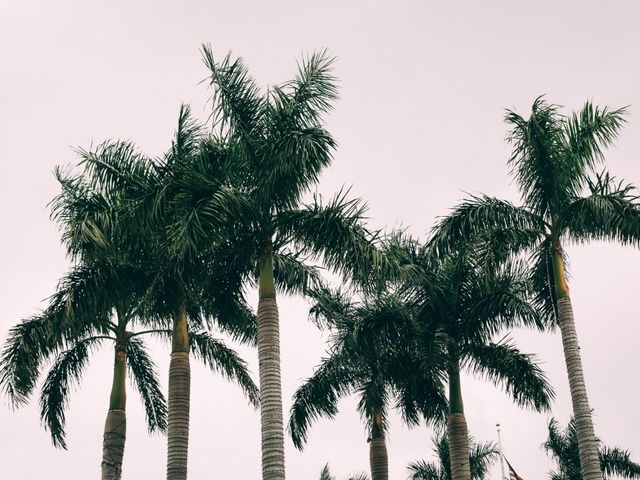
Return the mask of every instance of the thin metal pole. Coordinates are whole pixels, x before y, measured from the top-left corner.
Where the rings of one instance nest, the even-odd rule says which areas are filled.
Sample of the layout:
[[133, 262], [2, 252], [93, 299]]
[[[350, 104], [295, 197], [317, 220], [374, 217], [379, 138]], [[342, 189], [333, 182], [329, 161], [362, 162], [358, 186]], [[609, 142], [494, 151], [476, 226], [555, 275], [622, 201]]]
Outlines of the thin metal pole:
[[503, 453], [501, 441], [500, 430], [500, 425], [498, 422], [496, 425], [497, 429], [498, 439], [498, 445], [500, 457], [501, 471], [501, 479], [503, 480], [507, 480], [505, 474], [505, 470]]

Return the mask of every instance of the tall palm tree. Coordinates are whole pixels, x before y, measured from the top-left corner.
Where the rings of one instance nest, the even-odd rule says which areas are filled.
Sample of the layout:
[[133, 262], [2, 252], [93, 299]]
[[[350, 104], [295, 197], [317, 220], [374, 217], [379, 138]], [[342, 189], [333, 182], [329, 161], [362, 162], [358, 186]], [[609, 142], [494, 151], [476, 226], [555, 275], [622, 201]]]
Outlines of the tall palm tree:
[[0, 383], [15, 405], [26, 402], [34, 389], [42, 367], [48, 360], [52, 362], [42, 387], [40, 397], [40, 413], [43, 424], [50, 432], [53, 444], [66, 449], [65, 432], [65, 412], [70, 388], [79, 382], [92, 353], [105, 342], [113, 342], [115, 353], [112, 385], [103, 440], [102, 479], [120, 479], [126, 434], [126, 371], [129, 370], [145, 406], [149, 431], [166, 431], [166, 403], [161, 391], [154, 366], [140, 338], [129, 329], [136, 314], [137, 291], [131, 269], [124, 266], [116, 270], [107, 265], [78, 265], [59, 283], [58, 290], [43, 313], [13, 327], [2, 352], [0, 376]]
[[[196, 252], [177, 247], [174, 238], [181, 235], [176, 226], [177, 218], [183, 219], [179, 204], [183, 196], [203, 193], [184, 189], [198, 183], [196, 166], [207, 166], [210, 175], [205, 191], [216, 199], [204, 202], [203, 208], [209, 216], [218, 218], [225, 201], [234, 197], [226, 188], [227, 179], [224, 168], [225, 149], [204, 135], [202, 127], [191, 119], [189, 108], [182, 106], [177, 131], [170, 150], [160, 159], [150, 159], [143, 156], [128, 142], [106, 142], [92, 151], [80, 151], [85, 171], [81, 177], [66, 179], [67, 183], [80, 184], [91, 196], [106, 199], [96, 204], [73, 199], [72, 220], [66, 230], [65, 238], [72, 252], [84, 246], [88, 238], [97, 246], [95, 255], [108, 248], [134, 259], [149, 278], [149, 285], [142, 304], [143, 312], [141, 316], [151, 324], [153, 331], [170, 327], [172, 350], [169, 374], [167, 476], [170, 480], [186, 478], [187, 470], [190, 392], [190, 329], [215, 321], [218, 327], [246, 340], [253, 340], [255, 321], [243, 298], [242, 285], [247, 263], [238, 262], [236, 257], [245, 258], [220, 240]], [[251, 401], [256, 402], [256, 390], [252, 383], [242, 383]], [[112, 235], [114, 228], [120, 233], [116, 236]]]
[[[162, 323], [152, 316], [159, 314], [156, 306], [149, 306], [158, 278], [150, 273], [148, 251], [138, 250], [133, 257], [121, 246], [124, 225], [113, 218], [116, 207], [98, 192], [93, 192], [79, 179], [61, 178], [64, 193], [55, 200], [55, 215], [62, 223], [70, 250], [80, 262], [61, 283], [46, 313], [15, 327], [3, 353], [0, 381], [14, 401], [19, 402], [26, 398], [33, 388], [43, 362], [54, 359], [43, 388], [40, 403], [43, 422], [50, 429], [55, 446], [64, 446], [64, 409], [71, 384], [78, 382], [90, 355], [100, 342], [112, 340], [115, 347], [114, 377], [105, 429], [102, 468], [104, 478], [120, 478], [125, 439], [126, 423], [125, 411], [126, 399], [125, 375], [128, 366], [145, 401], [150, 428], [165, 430], [167, 426], [166, 406], [150, 361], [139, 336], [145, 334], [166, 334]], [[238, 382], [253, 402], [257, 402], [257, 390], [246, 369], [246, 365], [235, 353], [205, 331], [193, 333], [189, 340], [195, 354], [213, 369]], [[91, 239], [77, 235], [78, 220], [88, 211], [87, 203], [96, 202], [113, 221], [94, 215], [103, 222], [84, 223], [91, 226]], [[137, 325], [147, 329], [131, 329]]]
[[[375, 296], [360, 303], [353, 302], [343, 293], [324, 290], [315, 293], [316, 302], [312, 309], [317, 321], [332, 328], [332, 336], [329, 349], [330, 354], [295, 393], [289, 421], [289, 429], [296, 448], [302, 448], [307, 438], [307, 431], [312, 421], [320, 416], [335, 417], [338, 401], [349, 394], [357, 393], [359, 400], [357, 409], [367, 424], [369, 449], [371, 480], [388, 480], [388, 457], [385, 438], [388, 413], [393, 400], [408, 424], [417, 425], [422, 417], [431, 423], [441, 423], [445, 417], [446, 403], [441, 381], [437, 371], [431, 372], [421, 367], [410, 342], [405, 341], [411, 333], [411, 312], [399, 297], [389, 293]], [[413, 374], [417, 371], [423, 372], [419, 378]]]
[[528, 120], [512, 111], [507, 112], [506, 121], [512, 128], [508, 140], [514, 146], [509, 162], [523, 199], [523, 206], [518, 207], [508, 202], [485, 196], [472, 198], [459, 206], [437, 226], [433, 246], [443, 253], [481, 232], [491, 231], [508, 243], [511, 253], [528, 252], [531, 256], [530, 276], [536, 290], [538, 307], [550, 320], [550, 326], [559, 325], [563, 344], [580, 453], [582, 474], [585, 480], [601, 480], [595, 436], [587, 394], [567, 279], [565, 244], [604, 240], [637, 246], [640, 240], [640, 207], [631, 185], [616, 179], [606, 172], [596, 173], [595, 169], [604, 162], [604, 149], [612, 144], [624, 122], [625, 108], [614, 110], [595, 107], [588, 101], [580, 112], [567, 117], [560, 115], [557, 106], [548, 104], [540, 97], [534, 103]]
[[[450, 461], [449, 445], [446, 436], [443, 435], [434, 440], [434, 448], [433, 450], [436, 455], [437, 463], [422, 460], [411, 463], [408, 467], [411, 480], [453, 480]], [[500, 453], [495, 444], [488, 442], [477, 443], [471, 438], [469, 439], [470, 451], [470, 456], [469, 460], [471, 480], [486, 480], [488, 471], [491, 466], [499, 457]]]
[[412, 263], [419, 273], [409, 291], [418, 310], [416, 332], [413, 337], [425, 358], [424, 362], [438, 362], [445, 375], [449, 390], [448, 403], [447, 434], [450, 450], [452, 475], [454, 480], [470, 480], [468, 430], [464, 411], [460, 371], [465, 368], [474, 374], [483, 376], [493, 383], [504, 387], [517, 404], [540, 411], [548, 408], [553, 397], [553, 391], [532, 355], [521, 353], [507, 337], [494, 341], [497, 334], [518, 326], [541, 326], [541, 317], [531, 302], [528, 282], [520, 265], [505, 258], [487, 259], [487, 253], [495, 254], [500, 253], [494, 248], [487, 248], [481, 243], [459, 244], [456, 251], [438, 259], [430, 246], [423, 246], [414, 241], [403, 239], [390, 247], [396, 251], [395, 255], [404, 255], [404, 262]]
[[[550, 480], [582, 480], [580, 460], [578, 445], [576, 426], [572, 417], [563, 432], [555, 419], [551, 419], [548, 425], [548, 438], [542, 446], [552, 457], [558, 465], [558, 472], [550, 472]], [[614, 447], [603, 447], [598, 440], [600, 468], [605, 479], [613, 477], [632, 478], [640, 478], [640, 464], [633, 462], [630, 458], [630, 452]]]
[[[316, 197], [308, 204], [303, 204], [303, 195], [317, 183], [321, 171], [331, 163], [335, 141], [322, 125], [322, 118], [336, 98], [336, 85], [331, 70], [333, 60], [323, 51], [301, 61], [296, 79], [270, 88], [266, 94], [261, 92], [249, 74], [242, 60], [227, 56], [218, 63], [209, 46], [203, 46], [203, 56], [210, 73], [210, 84], [213, 89], [213, 123], [218, 136], [227, 145], [234, 164], [240, 171], [241, 188], [251, 201], [250, 216], [239, 215], [238, 223], [251, 239], [251, 258], [258, 270], [258, 352], [260, 373], [262, 448], [262, 474], [264, 480], [281, 480], [285, 478], [283, 413], [282, 407], [279, 323], [274, 276], [277, 261], [276, 257], [319, 258], [327, 267], [346, 270], [355, 278], [364, 279], [364, 272], [381, 265], [381, 256], [371, 244], [371, 236], [362, 225], [364, 209], [360, 202], [347, 199], [343, 192], [327, 203]], [[184, 244], [193, 244], [186, 234]]]

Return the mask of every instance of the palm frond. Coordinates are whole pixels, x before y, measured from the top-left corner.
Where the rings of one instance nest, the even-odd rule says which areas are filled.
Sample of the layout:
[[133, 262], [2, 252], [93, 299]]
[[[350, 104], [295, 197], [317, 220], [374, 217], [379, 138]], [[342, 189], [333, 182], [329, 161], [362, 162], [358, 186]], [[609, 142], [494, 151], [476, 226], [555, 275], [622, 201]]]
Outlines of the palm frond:
[[130, 375], [133, 380], [136, 387], [141, 396], [145, 410], [149, 432], [159, 431], [165, 433], [167, 426], [167, 405], [155, 369], [155, 365], [148, 353], [142, 341], [138, 339], [132, 338], [127, 341], [127, 363]]
[[302, 254], [321, 259], [323, 264], [332, 270], [343, 273], [345, 277], [365, 289], [371, 289], [372, 279], [392, 278], [398, 271], [397, 265], [382, 252], [376, 245], [379, 233], [369, 231], [364, 225], [366, 206], [358, 199], [347, 199], [348, 191], [341, 191], [325, 205], [320, 197], [315, 197], [314, 202], [300, 209], [280, 212], [276, 219], [278, 232], [283, 243], [292, 242]]
[[622, 127], [626, 122], [625, 116], [628, 112], [626, 107], [610, 111], [607, 107], [602, 108], [594, 105], [588, 100], [580, 112], [575, 112], [565, 120], [564, 131], [566, 142], [566, 150], [571, 160], [570, 164], [574, 166], [575, 189], [579, 188], [587, 173], [594, 169], [597, 164], [604, 161], [604, 154], [603, 149], [612, 145]]
[[483, 235], [489, 236], [484, 240], [494, 240], [488, 244], [494, 248], [508, 245], [512, 254], [516, 254], [536, 244], [543, 237], [547, 227], [543, 220], [527, 209], [515, 206], [509, 202], [486, 196], [474, 196], [455, 207], [449, 215], [440, 219], [433, 229], [428, 245], [441, 258], [458, 250], [461, 246], [477, 240]]
[[306, 261], [300, 254], [285, 251], [281, 249], [278, 251], [273, 251], [273, 257], [274, 279], [278, 289], [286, 293], [296, 293], [305, 294], [311, 290], [317, 288], [323, 283], [317, 267], [309, 264]]
[[336, 79], [332, 74], [335, 57], [331, 57], [325, 49], [303, 59], [298, 64], [298, 73], [295, 79], [282, 86], [283, 90], [291, 90], [291, 94], [287, 96], [288, 101], [283, 105], [290, 113], [292, 119], [302, 119], [317, 123], [321, 121], [320, 114], [325, 113], [333, 108], [333, 103], [338, 97]]
[[210, 45], [204, 44], [201, 48], [203, 60], [210, 73], [209, 84], [213, 89], [212, 110], [213, 124], [222, 130], [229, 129], [249, 144], [253, 136], [261, 134], [261, 124], [264, 111], [265, 103], [260, 91], [247, 69], [242, 58], [232, 59], [231, 54], [227, 54], [220, 63], [216, 60]]
[[26, 403], [36, 384], [39, 377], [41, 364], [48, 356], [56, 353], [62, 347], [63, 342], [53, 331], [54, 326], [41, 317], [38, 316], [25, 320], [11, 328], [2, 351], [2, 357], [0, 361], [0, 385], [14, 407], [21, 405]]
[[617, 448], [602, 447], [599, 453], [601, 466], [605, 478], [616, 476], [624, 478], [632, 478], [630, 479], [640, 478], [640, 464], [633, 462], [628, 451]]
[[564, 119], [558, 112], [559, 106], [548, 104], [543, 97], [538, 97], [533, 104], [530, 118], [526, 120], [515, 112], [507, 110], [504, 121], [512, 127], [507, 139], [513, 148], [509, 163], [523, 196], [526, 207], [532, 211], [537, 212], [548, 221], [552, 212], [560, 211], [567, 202], [567, 198], [573, 193], [571, 187], [575, 170], [564, 154]]
[[504, 267], [492, 272], [485, 271], [480, 275], [473, 275], [465, 285], [468, 289], [462, 308], [464, 312], [463, 317], [460, 321], [458, 328], [470, 337], [481, 333], [486, 338], [490, 338], [501, 330], [518, 326], [535, 327], [543, 330], [546, 321], [531, 301], [531, 293], [529, 284], [525, 274], [524, 265], [518, 262], [508, 262]]
[[39, 402], [40, 406], [40, 416], [45, 428], [49, 430], [54, 446], [66, 449], [65, 432], [65, 411], [69, 395], [69, 391], [73, 386], [78, 385], [86, 366], [92, 349], [102, 339], [89, 338], [75, 342], [71, 348], [60, 353], [55, 359], [43, 384]]
[[347, 359], [340, 355], [334, 355], [323, 360], [322, 363], [306, 381], [294, 393], [288, 426], [294, 445], [301, 450], [307, 440], [307, 432], [312, 422], [322, 416], [332, 418], [337, 414], [337, 403], [340, 398], [352, 392], [356, 387], [359, 376], [354, 370]]
[[202, 361], [216, 373], [221, 373], [224, 377], [237, 383], [246, 395], [252, 405], [257, 407], [259, 403], [259, 393], [258, 388], [253, 381], [247, 368], [246, 362], [233, 350], [228, 347], [221, 341], [216, 339], [206, 332], [193, 332], [189, 334], [189, 339], [191, 351], [194, 357]]
[[320, 480], [335, 480], [335, 477], [332, 476], [330, 472], [328, 464], [325, 464], [322, 469], [321, 472], [320, 476]]
[[530, 407], [540, 411], [549, 409], [555, 394], [543, 371], [535, 360], [535, 356], [521, 353], [507, 338], [498, 343], [465, 345], [462, 352], [464, 364], [476, 374], [485, 376], [494, 383], [502, 386], [518, 405]]
[[611, 176], [606, 171], [596, 176], [595, 181], [589, 181], [590, 195], [584, 198], [579, 198], [574, 201], [566, 208], [560, 221], [561, 228], [566, 231], [570, 238], [578, 243], [593, 240], [606, 240], [615, 241], [624, 245], [638, 246], [640, 242], [640, 203], [634, 191], [635, 187]]
[[551, 239], [547, 238], [537, 246], [530, 256], [529, 263], [530, 263], [529, 278], [533, 293], [533, 297], [532, 302], [547, 329], [553, 330], [557, 324], [556, 299], [556, 292], [552, 253]]
[[94, 150], [76, 149], [76, 153], [80, 156], [81, 163], [86, 169], [86, 178], [90, 180], [89, 186], [96, 187], [105, 192], [118, 191], [126, 191], [130, 189], [137, 189], [146, 184], [154, 173], [153, 163], [142, 155], [137, 149], [134, 144], [128, 141], [115, 141], [109, 140], [97, 146]]
[[422, 460], [410, 463], [407, 467], [408, 472], [409, 470], [409, 478], [412, 480], [449, 480], [444, 478], [441, 472], [435, 464]]

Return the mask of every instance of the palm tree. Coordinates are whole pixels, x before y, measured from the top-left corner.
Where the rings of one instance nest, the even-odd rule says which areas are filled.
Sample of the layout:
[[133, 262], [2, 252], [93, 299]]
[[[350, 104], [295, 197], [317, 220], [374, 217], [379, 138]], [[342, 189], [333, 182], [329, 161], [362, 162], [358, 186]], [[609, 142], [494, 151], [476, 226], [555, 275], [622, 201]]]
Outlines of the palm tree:
[[[507, 336], [495, 342], [494, 338], [499, 332], [519, 326], [541, 326], [540, 315], [530, 301], [530, 291], [522, 267], [517, 263], [501, 257], [497, 248], [486, 248], [486, 244], [478, 243], [459, 244], [456, 251], [438, 259], [429, 245], [423, 246], [413, 240], [392, 241], [390, 247], [396, 256], [405, 257], [401, 262], [412, 264], [418, 274], [414, 284], [407, 287], [417, 308], [415, 341], [418, 349], [424, 356], [423, 364], [438, 362], [445, 376], [449, 391], [448, 401], [447, 436], [450, 449], [452, 476], [454, 480], [470, 480], [468, 432], [464, 411], [460, 372], [463, 367], [477, 375], [482, 375], [495, 384], [503, 386], [517, 404], [533, 408], [538, 411], [549, 408], [554, 393], [532, 355], [521, 353]], [[499, 256], [487, 258], [489, 252]]]
[[[79, 248], [78, 257], [81, 261], [63, 280], [44, 313], [15, 327], [3, 352], [0, 381], [12, 400], [18, 403], [25, 401], [33, 389], [43, 362], [54, 360], [42, 390], [40, 401], [43, 423], [51, 432], [54, 445], [64, 447], [64, 414], [69, 388], [79, 381], [92, 352], [104, 341], [113, 341], [115, 349], [114, 375], [104, 436], [102, 469], [104, 478], [120, 478], [126, 431], [126, 371], [128, 367], [144, 400], [150, 429], [167, 430], [166, 405], [149, 357], [139, 336], [151, 334], [167, 335], [167, 330], [158, 327], [158, 321], [149, 317], [147, 301], [157, 278], [149, 275], [144, 252], [139, 251], [134, 263], [117, 263], [123, 252], [114, 242], [119, 230], [112, 221], [110, 232], [94, 223], [93, 235], [101, 240], [111, 240], [101, 248], [90, 248], [91, 243], [70, 243], [71, 249]], [[213, 369], [238, 382], [255, 404], [257, 400], [257, 388], [253, 383], [242, 360], [221, 342], [204, 331], [191, 334], [190, 345], [196, 355]], [[81, 210], [79, 203], [85, 204], [89, 198], [81, 181], [61, 178], [64, 192], [54, 203], [57, 217], [67, 229], [72, 229]], [[147, 328], [140, 331], [131, 330], [135, 325]], [[102, 205], [108, 204], [107, 198], [102, 198]]]
[[125, 266], [115, 269], [108, 265], [93, 264], [76, 266], [60, 283], [46, 310], [41, 314], [13, 327], [2, 353], [0, 383], [14, 405], [25, 403], [34, 389], [43, 363], [52, 362], [42, 387], [40, 397], [40, 413], [43, 425], [50, 431], [53, 445], [66, 449], [65, 430], [65, 411], [71, 387], [79, 383], [92, 353], [105, 342], [113, 342], [115, 353], [113, 377], [103, 441], [102, 479], [120, 479], [126, 434], [126, 372], [128, 368], [144, 403], [149, 431], [166, 431], [166, 403], [161, 391], [154, 366], [140, 338], [133, 338], [146, 332], [134, 333], [129, 329], [136, 315], [136, 292], [134, 273]]
[[535, 288], [538, 307], [550, 321], [550, 326], [559, 325], [563, 344], [580, 452], [582, 475], [585, 480], [601, 480], [594, 430], [586, 389], [566, 273], [566, 255], [563, 248], [568, 241], [580, 243], [595, 240], [616, 241], [623, 244], [638, 245], [640, 238], [640, 207], [631, 185], [616, 179], [607, 172], [595, 173], [596, 167], [604, 162], [604, 149], [613, 143], [624, 121], [625, 109], [612, 110], [595, 107], [588, 101], [581, 111], [566, 118], [560, 114], [557, 106], [548, 104], [540, 97], [534, 102], [530, 118], [526, 120], [512, 110], [506, 113], [506, 122], [513, 127], [507, 140], [514, 146], [509, 163], [523, 198], [523, 206], [518, 207], [508, 202], [485, 196], [472, 198], [459, 206], [437, 226], [432, 245], [443, 254], [458, 244], [483, 232], [490, 231], [508, 244], [511, 253], [529, 252], [531, 256], [530, 276]]
[[[264, 480], [281, 480], [285, 478], [284, 443], [278, 311], [274, 273], [279, 258], [320, 259], [330, 268], [346, 270], [355, 278], [364, 280], [364, 272], [381, 265], [381, 256], [371, 244], [371, 236], [362, 225], [364, 209], [359, 201], [348, 200], [342, 192], [326, 204], [317, 196], [308, 204], [303, 204], [303, 195], [316, 184], [321, 171], [331, 163], [335, 141], [322, 125], [322, 117], [331, 107], [336, 97], [335, 79], [331, 75], [332, 59], [323, 51], [301, 61], [296, 79], [279, 86], [272, 86], [265, 95], [260, 91], [240, 58], [234, 60], [229, 55], [218, 63], [209, 46], [203, 46], [203, 56], [210, 73], [210, 84], [214, 90], [212, 118], [217, 135], [227, 145], [234, 164], [239, 170], [240, 189], [246, 192], [252, 206], [238, 214], [238, 225], [243, 226], [243, 238], [251, 237], [251, 259], [258, 269], [258, 349], [261, 396], [262, 474]], [[190, 245], [194, 243], [189, 235], [184, 235], [184, 244]], [[297, 272], [307, 271], [298, 262]]]
[[[446, 436], [443, 435], [434, 440], [434, 448], [433, 450], [436, 455], [437, 463], [429, 462], [422, 460], [411, 463], [408, 467], [411, 480], [453, 480], [450, 461], [449, 445]], [[471, 480], [485, 480], [489, 469], [499, 456], [500, 453], [495, 444], [489, 442], [477, 443], [471, 438], [469, 439], [470, 451], [470, 456], [469, 460]]]
[[[411, 312], [399, 297], [390, 293], [373, 296], [360, 303], [353, 302], [343, 293], [324, 290], [315, 293], [316, 302], [312, 309], [317, 321], [330, 327], [333, 333], [329, 349], [330, 354], [295, 393], [289, 421], [289, 430], [295, 445], [301, 449], [306, 441], [308, 427], [318, 416], [335, 417], [338, 400], [354, 392], [359, 396], [358, 411], [367, 422], [371, 480], [388, 480], [388, 457], [385, 439], [388, 412], [393, 399], [408, 425], [418, 424], [422, 416], [429, 422], [443, 422], [446, 410], [446, 400], [438, 373], [421, 368], [411, 344], [405, 340], [411, 335]], [[423, 373], [418, 377], [413, 374], [417, 371]]]
[[[71, 218], [66, 222], [65, 239], [71, 252], [85, 251], [88, 240], [92, 247], [87, 254], [100, 256], [107, 248], [136, 262], [149, 279], [142, 304], [140, 317], [149, 323], [156, 334], [170, 326], [172, 350], [169, 376], [167, 474], [168, 479], [185, 479], [187, 471], [190, 392], [190, 329], [199, 329], [215, 320], [218, 327], [245, 340], [254, 340], [255, 320], [243, 298], [242, 285], [247, 265], [236, 262], [238, 254], [220, 242], [211, 244], [197, 252], [177, 248], [174, 239], [182, 233], [176, 230], [176, 218], [182, 219], [179, 200], [197, 179], [192, 169], [186, 174], [185, 166], [205, 166], [213, 173], [205, 191], [219, 201], [208, 201], [204, 206], [208, 214], [217, 217], [221, 206], [226, 199], [234, 196], [225, 189], [226, 178], [218, 160], [225, 158], [225, 149], [205, 136], [201, 126], [191, 119], [188, 107], [182, 106], [177, 131], [170, 150], [163, 158], [151, 160], [138, 153], [133, 145], [127, 142], [106, 142], [92, 151], [80, 151], [85, 168], [82, 176], [63, 179], [66, 183], [75, 187], [81, 184], [83, 193], [63, 202], [65, 215]], [[241, 384], [252, 402], [257, 403], [256, 389], [245, 370], [236, 370], [244, 375]], [[97, 198], [98, 202], [87, 202], [84, 197]]]
[[[548, 425], [548, 438], [542, 446], [552, 457], [558, 465], [559, 472], [550, 472], [550, 480], [582, 480], [576, 426], [573, 418], [571, 418], [565, 430], [561, 430], [556, 419], [551, 419]], [[605, 479], [616, 476], [626, 478], [640, 478], [640, 465], [630, 460], [630, 452], [617, 448], [603, 447], [598, 443], [600, 468]]]

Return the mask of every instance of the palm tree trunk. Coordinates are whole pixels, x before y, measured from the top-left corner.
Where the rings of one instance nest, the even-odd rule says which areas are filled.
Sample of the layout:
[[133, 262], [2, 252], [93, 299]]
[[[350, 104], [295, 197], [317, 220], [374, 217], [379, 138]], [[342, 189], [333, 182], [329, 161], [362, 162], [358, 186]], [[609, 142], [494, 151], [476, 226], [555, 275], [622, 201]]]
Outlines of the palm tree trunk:
[[282, 403], [280, 357], [279, 321], [273, 274], [272, 244], [268, 244], [260, 258], [259, 300], [257, 317], [258, 325], [258, 350], [261, 408], [262, 480], [285, 480], [285, 475], [283, 411]]
[[116, 342], [113, 381], [110, 396], [109, 410], [106, 419], [103, 438], [103, 447], [101, 467], [101, 480], [119, 480], [121, 477], [122, 465], [126, 436], [126, 351], [122, 343]]
[[188, 337], [186, 306], [183, 304], [179, 310], [174, 316], [173, 323], [172, 348], [169, 376], [167, 447], [167, 480], [186, 480], [187, 476], [188, 447], [189, 433], [190, 387], [189, 341]]
[[388, 480], [388, 455], [386, 445], [384, 430], [381, 413], [379, 409], [374, 410], [372, 426], [372, 437], [370, 440], [369, 451], [369, 455], [371, 476], [371, 480]]
[[595, 434], [585, 383], [579, 346], [568, 286], [566, 282], [566, 278], [563, 255], [559, 241], [555, 241], [553, 255], [554, 265], [554, 275], [556, 290], [558, 317], [567, 369], [578, 443], [582, 480], [602, 480], [603, 476], [601, 471]]
[[470, 459], [467, 422], [465, 417], [461, 391], [461, 387], [459, 367], [459, 360], [454, 356], [449, 372], [449, 413], [447, 421], [447, 434], [449, 445], [452, 479], [455, 480], [470, 480]]

